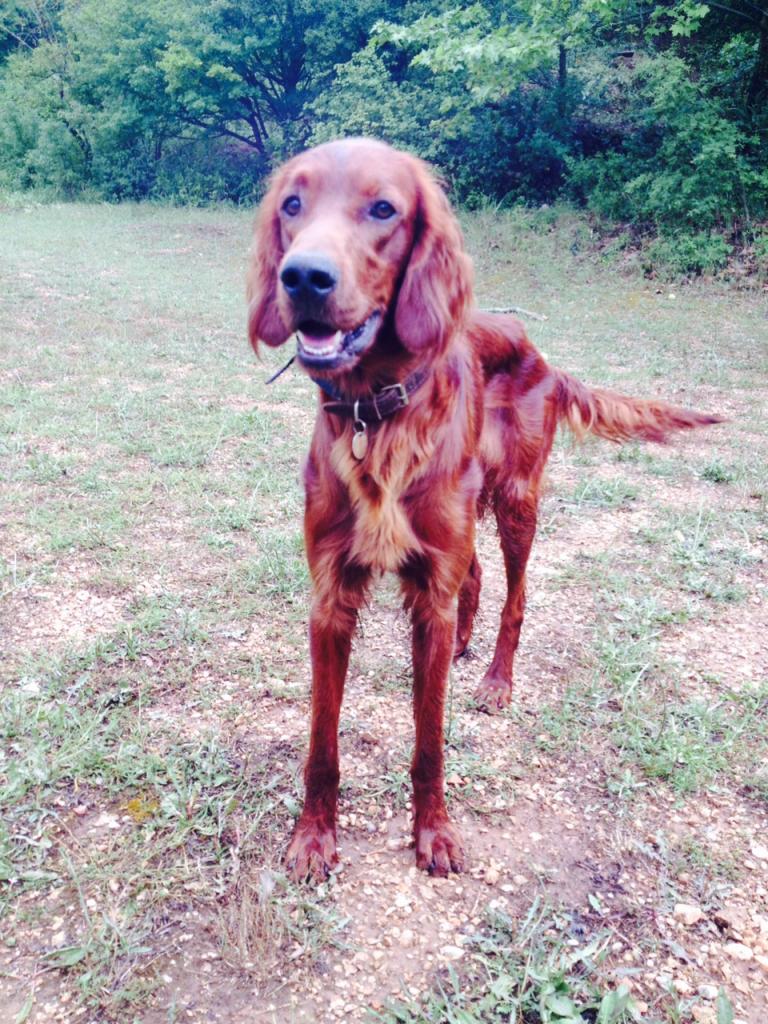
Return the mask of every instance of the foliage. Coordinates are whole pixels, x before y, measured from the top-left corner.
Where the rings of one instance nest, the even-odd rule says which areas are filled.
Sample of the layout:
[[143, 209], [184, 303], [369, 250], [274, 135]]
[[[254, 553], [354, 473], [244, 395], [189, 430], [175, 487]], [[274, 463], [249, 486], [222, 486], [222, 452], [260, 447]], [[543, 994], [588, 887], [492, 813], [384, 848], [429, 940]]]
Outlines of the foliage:
[[659, 266], [664, 272], [670, 272], [675, 276], [700, 275], [706, 273], [713, 273], [727, 265], [729, 253], [729, 247], [722, 235], [697, 232], [692, 234], [660, 235], [649, 245], [646, 256], [649, 271]]
[[589, 71], [589, 100], [599, 119], [603, 136], [615, 135], [615, 145], [571, 159], [570, 191], [607, 217], [639, 223], [692, 229], [708, 229], [733, 223], [739, 216], [765, 216], [768, 181], [764, 165], [753, 157], [759, 150], [758, 141], [730, 118], [726, 101], [691, 76], [687, 62], [669, 53], [641, 59], [633, 67], [617, 70], [595, 61]]
[[[354, 5], [328, 4], [319, 26], [311, 0], [284, 0], [277, 4], [254, 0], [247, 3], [161, 0], [46, 0], [0, 6], [0, 26], [19, 43], [0, 67], [0, 180], [13, 187], [50, 187], [65, 192], [77, 186], [91, 187], [112, 198], [189, 193], [189, 157], [195, 156], [191, 191], [205, 197], [249, 198], [272, 160], [303, 144], [309, 131], [304, 107], [335, 67], [365, 42], [367, 28], [387, 9], [383, 0], [362, 0]], [[227, 164], [223, 174], [207, 166], [210, 151]]]
[[489, 104], [466, 92], [466, 77], [461, 72], [441, 73], [436, 80], [422, 70], [405, 73], [392, 56], [372, 44], [339, 69], [333, 90], [315, 101], [312, 110], [316, 122], [309, 141], [317, 143], [346, 134], [381, 136], [396, 145], [411, 150], [436, 165], [450, 185], [455, 196], [470, 206], [481, 206], [489, 199], [546, 201], [554, 193], [563, 171], [567, 152], [561, 141], [560, 113], [551, 96], [541, 91], [519, 92]]
[[568, 919], [548, 912], [535, 901], [520, 927], [504, 912], [494, 912], [483, 932], [468, 937], [469, 964], [459, 974], [452, 969], [425, 1001], [396, 1003], [374, 1018], [384, 1024], [413, 1024], [424, 1021], [460, 1021], [470, 1024], [483, 1022], [536, 1021], [542, 1024], [585, 1024], [588, 1020], [602, 1024], [627, 1024], [640, 1018], [626, 985], [599, 994], [590, 977], [605, 955], [605, 944], [597, 940], [580, 946], [567, 935]]
[[349, 133], [380, 136], [432, 160], [464, 203], [578, 201], [600, 217], [632, 223], [636, 232], [664, 235], [652, 257], [698, 273], [723, 265], [723, 239], [754, 248], [768, 209], [768, 10], [750, 0], [731, 0], [727, 7], [694, 0], [478, 0], [474, 3], [378, 0], [329, 0], [319, 14], [311, 0], [191, 0], [0, 0], [0, 184], [10, 189], [45, 189], [64, 196], [86, 191], [110, 198], [157, 196], [195, 202], [224, 198], [253, 202], [270, 167], [306, 144]]

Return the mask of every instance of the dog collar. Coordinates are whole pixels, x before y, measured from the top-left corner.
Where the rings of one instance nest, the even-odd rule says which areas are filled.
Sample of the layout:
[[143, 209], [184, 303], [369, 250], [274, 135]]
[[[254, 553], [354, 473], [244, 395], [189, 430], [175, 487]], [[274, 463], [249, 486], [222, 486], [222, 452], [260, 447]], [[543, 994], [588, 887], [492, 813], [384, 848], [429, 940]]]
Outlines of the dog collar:
[[427, 379], [428, 373], [427, 369], [420, 369], [408, 376], [405, 381], [384, 387], [372, 393], [370, 397], [349, 401], [327, 379], [311, 378], [332, 401], [323, 403], [323, 408], [326, 412], [367, 424], [387, 419], [409, 404], [410, 397]]
[[[309, 377], [331, 401], [323, 404], [323, 408], [330, 413], [367, 423], [384, 420], [408, 405], [410, 396], [418, 389], [428, 376], [428, 371], [423, 369], [414, 372], [402, 382], [387, 386], [373, 393], [370, 399], [345, 400], [343, 394], [327, 379]], [[271, 384], [290, 368], [296, 358], [295, 353], [284, 365], [265, 381], [267, 385]]]

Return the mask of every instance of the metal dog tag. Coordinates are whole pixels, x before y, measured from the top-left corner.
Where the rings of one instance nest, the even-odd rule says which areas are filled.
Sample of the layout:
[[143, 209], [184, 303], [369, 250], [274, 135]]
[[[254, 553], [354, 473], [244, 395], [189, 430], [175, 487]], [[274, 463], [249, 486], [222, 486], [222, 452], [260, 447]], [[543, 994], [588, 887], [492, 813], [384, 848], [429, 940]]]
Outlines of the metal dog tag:
[[352, 454], [359, 462], [365, 457], [368, 446], [367, 425], [359, 416], [358, 411], [359, 401], [356, 401], [354, 407], [354, 431], [352, 441]]
[[359, 461], [365, 457], [368, 446], [368, 438], [365, 424], [363, 424], [362, 429], [359, 430], [356, 423], [352, 441], [352, 452], [354, 457]]

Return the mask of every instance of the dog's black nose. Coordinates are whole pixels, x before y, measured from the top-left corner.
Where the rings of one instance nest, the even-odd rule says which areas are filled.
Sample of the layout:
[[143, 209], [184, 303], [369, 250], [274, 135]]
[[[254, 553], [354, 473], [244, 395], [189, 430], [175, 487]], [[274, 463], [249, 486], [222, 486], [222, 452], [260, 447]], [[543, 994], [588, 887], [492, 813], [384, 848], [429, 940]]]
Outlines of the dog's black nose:
[[280, 278], [285, 289], [293, 301], [313, 301], [324, 300], [334, 289], [339, 279], [339, 270], [333, 262], [320, 254], [306, 253], [293, 256], [283, 267], [280, 273]]

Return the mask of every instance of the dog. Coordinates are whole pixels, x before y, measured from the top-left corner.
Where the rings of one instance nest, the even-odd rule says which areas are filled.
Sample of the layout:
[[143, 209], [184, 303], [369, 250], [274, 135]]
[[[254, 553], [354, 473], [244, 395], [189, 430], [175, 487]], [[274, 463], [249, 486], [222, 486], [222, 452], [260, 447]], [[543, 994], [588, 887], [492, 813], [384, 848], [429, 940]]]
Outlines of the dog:
[[423, 161], [375, 140], [351, 139], [324, 144], [295, 157], [276, 172], [258, 213], [248, 279], [248, 326], [251, 343], [279, 346], [295, 335], [298, 364], [317, 385], [318, 411], [305, 470], [305, 544], [313, 585], [309, 632], [312, 672], [311, 738], [305, 772], [305, 802], [285, 857], [295, 878], [324, 878], [337, 862], [338, 722], [353, 633], [372, 578], [386, 570], [397, 573], [412, 621], [414, 748], [412, 763], [413, 826], [417, 866], [438, 877], [462, 870], [465, 859], [462, 838], [447, 814], [444, 797], [443, 712], [449, 665], [469, 644], [481, 586], [481, 570], [475, 551], [475, 521], [490, 508], [496, 517], [506, 571], [507, 591], [494, 656], [474, 696], [478, 706], [490, 711], [506, 707], [512, 694], [514, 658], [523, 621], [525, 568], [534, 536], [542, 475], [559, 423], [617, 441], [638, 437], [662, 442], [670, 431], [719, 422], [721, 418], [585, 386], [565, 372], [548, 366], [515, 317], [483, 313], [474, 306], [472, 269], [458, 223], [441, 188]]

